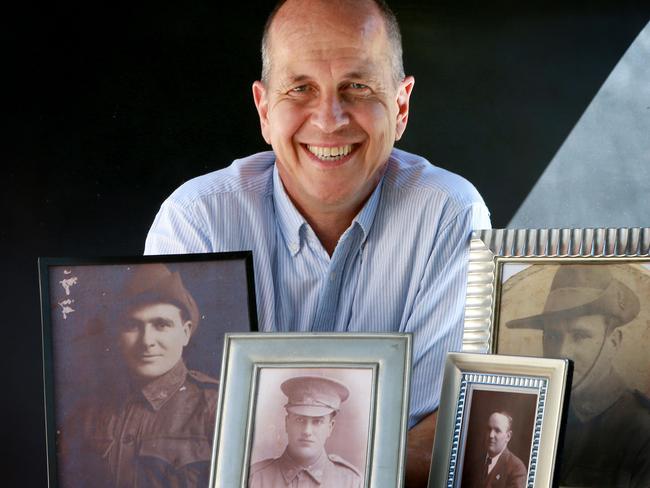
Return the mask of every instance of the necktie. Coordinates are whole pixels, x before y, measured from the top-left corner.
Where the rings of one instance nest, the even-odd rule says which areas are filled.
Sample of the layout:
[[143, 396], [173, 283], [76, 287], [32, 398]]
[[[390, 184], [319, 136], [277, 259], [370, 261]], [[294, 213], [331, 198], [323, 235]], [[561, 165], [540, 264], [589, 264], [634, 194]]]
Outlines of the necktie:
[[487, 480], [488, 474], [488, 470], [492, 462], [492, 458], [490, 456], [486, 456], [486, 457], [483, 469], [482, 478], [483, 483]]

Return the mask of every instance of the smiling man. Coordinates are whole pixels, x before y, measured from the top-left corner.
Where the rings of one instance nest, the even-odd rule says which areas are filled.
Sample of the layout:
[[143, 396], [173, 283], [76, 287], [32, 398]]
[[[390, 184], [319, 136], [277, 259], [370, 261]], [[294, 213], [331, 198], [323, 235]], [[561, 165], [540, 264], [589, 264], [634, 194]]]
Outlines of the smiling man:
[[122, 289], [114, 297], [114, 309], [105, 321], [106, 351], [115, 350], [124, 362], [117, 361], [113, 366], [111, 379], [106, 379], [106, 395], [89, 401], [73, 414], [69, 426], [63, 429], [61, 453], [66, 460], [62, 486], [130, 487], [198, 487], [207, 486], [219, 383], [205, 374], [187, 369], [182, 357], [183, 351], [199, 324], [198, 307], [177, 273], [172, 273], [163, 264], [143, 264], [126, 269]]
[[287, 434], [287, 447], [280, 457], [261, 461], [251, 466], [248, 487], [255, 488], [308, 487], [337, 488], [361, 488], [361, 478], [357, 468], [337, 455], [327, 453], [324, 445], [332, 433], [335, 425], [335, 417], [339, 411], [341, 403], [349, 398], [349, 389], [340, 382], [326, 377], [300, 376], [288, 380], [282, 383], [281, 390], [287, 396], [285, 424], [285, 430]]
[[411, 332], [414, 338], [407, 469], [410, 486], [426, 486], [445, 353], [461, 348], [469, 237], [473, 228], [490, 228], [489, 213], [475, 188], [461, 177], [434, 166], [424, 158], [393, 148], [406, 129], [414, 77], [403, 74], [401, 37], [395, 17], [383, 2], [368, 0], [288, 0], [279, 4], [267, 21], [262, 43], [262, 79], [252, 84], [253, 98], [258, 112], [262, 135], [273, 150], [234, 161], [228, 168], [188, 181], [164, 202], [146, 239], [146, 254], [253, 250], [259, 324], [262, 331], [298, 331]]
[[463, 486], [469, 486], [473, 488], [524, 488], [526, 484], [527, 469], [521, 460], [507, 448], [512, 436], [512, 425], [513, 419], [509, 413], [501, 411], [496, 411], [489, 416], [486, 428], [485, 441], [486, 452], [481, 460], [481, 467], [476, 469], [477, 478], [472, 481], [463, 482]]

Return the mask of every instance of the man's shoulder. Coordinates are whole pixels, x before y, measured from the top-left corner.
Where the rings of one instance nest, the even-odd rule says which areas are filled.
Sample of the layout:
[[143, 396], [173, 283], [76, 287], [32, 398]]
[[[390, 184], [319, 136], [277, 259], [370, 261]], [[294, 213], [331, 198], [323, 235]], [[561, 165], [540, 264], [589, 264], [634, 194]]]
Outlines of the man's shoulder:
[[235, 160], [227, 167], [190, 179], [179, 187], [169, 196], [168, 200], [182, 206], [190, 205], [198, 200], [212, 197], [245, 195], [249, 197], [255, 194], [266, 196], [272, 194], [272, 178], [275, 156], [273, 152], [266, 151]]
[[465, 207], [475, 204], [484, 205], [483, 199], [473, 184], [463, 177], [450, 171], [434, 165], [421, 156], [394, 148], [390, 157], [385, 180], [390, 189], [426, 192], [437, 198], [443, 198], [448, 202], [454, 203], [461, 207]]
[[354, 465], [337, 455], [333, 454], [328, 454], [328, 458], [336, 467], [346, 471], [351, 475], [356, 477], [360, 477], [360, 474], [358, 470]]
[[200, 371], [194, 370], [188, 370], [187, 374], [189, 379], [203, 387], [212, 389], [219, 387], [219, 380]]
[[256, 474], [270, 467], [278, 462], [278, 458], [269, 458], [264, 460], [257, 462], [251, 465], [250, 471], [249, 475], [251, 476]]
[[511, 450], [506, 449], [503, 454], [504, 461], [508, 464], [509, 468], [513, 471], [526, 473], [527, 471], [525, 466], [522, 460], [516, 455], [510, 451]]

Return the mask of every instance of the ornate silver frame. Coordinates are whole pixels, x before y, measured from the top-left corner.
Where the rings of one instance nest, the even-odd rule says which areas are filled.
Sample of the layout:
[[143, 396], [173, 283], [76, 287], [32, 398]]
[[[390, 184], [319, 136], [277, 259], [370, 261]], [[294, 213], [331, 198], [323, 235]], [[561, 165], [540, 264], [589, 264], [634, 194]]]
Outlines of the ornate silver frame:
[[465, 313], [463, 344], [463, 352], [497, 353], [496, 342], [498, 338], [499, 309], [501, 264], [505, 262], [515, 262], [538, 263], [555, 261], [562, 262], [630, 262], [648, 260], [650, 249], [650, 227], [640, 228], [557, 229], [497, 229], [474, 232], [471, 239]]
[[509, 392], [528, 392], [537, 394], [536, 406], [526, 488], [551, 487], [555, 475], [554, 470], [568, 388], [570, 383], [570, 361], [564, 360], [488, 355], [465, 353], [449, 353], [446, 363], [428, 488], [456, 488], [460, 486], [462, 469], [460, 461], [464, 455], [465, 447], [462, 441], [467, 433], [468, 418], [465, 413], [469, 390], [475, 385], [490, 386], [496, 391]]
[[411, 334], [295, 333], [226, 334], [221, 375], [220, 394], [212, 456], [210, 483], [211, 488], [247, 486], [253, 429], [258, 372], [260, 368], [271, 367], [292, 368], [319, 367], [374, 368], [374, 381], [367, 456], [365, 486], [376, 488], [396, 488], [403, 487], [411, 364]]

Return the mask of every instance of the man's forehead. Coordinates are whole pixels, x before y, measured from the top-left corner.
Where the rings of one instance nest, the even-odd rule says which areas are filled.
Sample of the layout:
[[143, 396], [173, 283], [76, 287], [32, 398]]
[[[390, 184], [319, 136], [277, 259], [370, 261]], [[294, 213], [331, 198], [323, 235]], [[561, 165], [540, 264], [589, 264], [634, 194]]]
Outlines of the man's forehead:
[[352, 45], [357, 45], [364, 40], [374, 40], [379, 34], [385, 34], [385, 23], [379, 12], [372, 2], [313, 1], [289, 0], [282, 7], [275, 16], [269, 31], [271, 46], [278, 49], [282, 45], [295, 49], [301, 47], [296, 42], [309, 38], [310, 44], [319, 45], [324, 49], [330, 44], [333, 38], [340, 40], [348, 38]]

